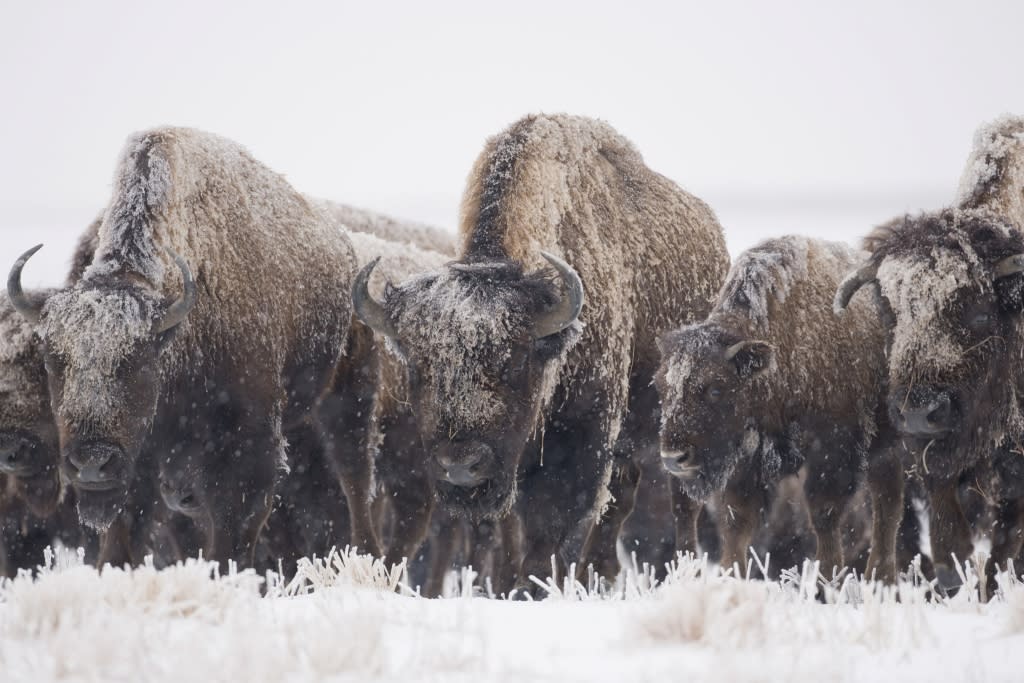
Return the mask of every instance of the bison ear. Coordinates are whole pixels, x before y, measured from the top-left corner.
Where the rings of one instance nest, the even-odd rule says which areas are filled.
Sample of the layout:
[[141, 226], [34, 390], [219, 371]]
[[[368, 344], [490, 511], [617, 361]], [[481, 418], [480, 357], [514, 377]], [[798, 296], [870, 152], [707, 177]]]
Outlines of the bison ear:
[[739, 376], [744, 379], [750, 379], [763, 373], [770, 367], [773, 355], [773, 349], [767, 342], [756, 340], [744, 340], [732, 345], [726, 350], [725, 360], [733, 363]]
[[1016, 254], [1002, 260], [995, 264], [993, 271], [995, 282], [995, 288], [1000, 308], [1008, 314], [1019, 314], [1024, 312], [1024, 254]]

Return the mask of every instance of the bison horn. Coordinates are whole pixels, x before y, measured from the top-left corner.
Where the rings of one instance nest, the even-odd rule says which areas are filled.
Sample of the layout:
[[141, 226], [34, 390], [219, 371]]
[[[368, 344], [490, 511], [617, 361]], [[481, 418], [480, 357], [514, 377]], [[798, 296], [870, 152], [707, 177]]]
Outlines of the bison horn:
[[182, 275], [183, 285], [182, 296], [171, 305], [162, 317], [154, 323], [153, 331], [156, 335], [175, 327], [184, 321], [196, 303], [197, 293], [197, 288], [189, 267], [185, 259], [168, 248], [167, 253], [172, 256]]
[[869, 261], [844, 279], [840, 284], [835, 296], [833, 304], [833, 310], [836, 315], [840, 314], [845, 310], [854, 294], [866, 284], [875, 280], [879, 264]]
[[748, 347], [758, 344], [763, 344], [766, 342], [748, 340], [744, 340], [735, 343], [727, 348], [724, 356], [726, 361], [732, 361], [739, 352]]
[[34, 323], [38, 321], [41, 313], [42, 304], [30, 301], [23, 291], [21, 283], [21, 276], [22, 270], [28, 259], [44, 246], [39, 244], [22, 254], [15, 262], [9, 274], [7, 289], [10, 300], [15, 310], [27, 320]]
[[355, 312], [362, 322], [378, 333], [391, 338], [396, 338], [396, 331], [390, 317], [382, 305], [373, 298], [368, 289], [368, 285], [371, 274], [381, 257], [379, 256], [361, 269], [355, 279], [352, 289], [352, 298]]
[[994, 270], [995, 279], [1006, 277], [1017, 273], [1024, 272], [1024, 254], [1016, 254], [1003, 259], [996, 264]]
[[541, 254], [560, 275], [567, 289], [567, 295], [556, 305], [554, 309], [542, 315], [535, 321], [533, 333], [534, 337], [538, 339], [558, 333], [575, 322], [581, 312], [584, 301], [584, 292], [581, 280], [575, 270], [562, 260], [552, 254], [542, 251]]

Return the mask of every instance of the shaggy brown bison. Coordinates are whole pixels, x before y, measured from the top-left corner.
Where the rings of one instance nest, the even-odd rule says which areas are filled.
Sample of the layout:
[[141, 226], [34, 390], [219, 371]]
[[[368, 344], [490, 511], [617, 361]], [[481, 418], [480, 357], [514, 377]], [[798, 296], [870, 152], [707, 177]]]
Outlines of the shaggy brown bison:
[[656, 380], [662, 399], [661, 445], [663, 462], [677, 483], [676, 509], [680, 549], [695, 548], [697, 505], [716, 491], [724, 492], [718, 519], [724, 538], [723, 565], [744, 564], [748, 547], [770, 503], [768, 495], [778, 478], [805, 469], [804, 490], [816, 539], [820, 570], [828, 579], [845, 566], [839, 522], [866, 468], [874, 515], [868, 573], [888, 581], [895, 580], [895, 541], [902, 510], [902, 474], [894, 449], [895, 433], [886, 420], [884, 334], [872, 301], [859, 301], [842, 319], [832, 315], [831, 304], [837, 284], [862, 255], [842, 245], [796, 237], [784, 237], [764, 242], [738, 256], [708, 320], [667, 333], [662, 342], [663, 360]]
[[[22, 294], [19, 275], [33, 248], [12, 267], [8, 290], [15, 307], [34, 324], [42, 343], [62, 451], [62, 475], [77, 490], [79, 515], [87, 525], [128, 538], [134, 561], [141, 529], [151, 522], [159, 466], [173, 461], [179, 452], [195, 453], [195, 440], [203, 438], [198, 495], [209, 502], [213, 511], [206, 541], [207, 558], [251, 564], [255, 542], [271, 508], [278, 472], [288, 468], [285, 436], [294, 425], [306, 421], [323, 393], [346, 339], [351, 315], [347, 297], [356, 265], [350, 243], [309, 202], [235, 143], [209, 134], [182, 128], [160, 128], [130, 137], [115, 175], [113, 196], [100, 229], [94, 260], [79, 281], [39, 302]], [[351, 512], [354, 542], [366, 550], [377, 551], [369, 510], [370, 462], [357, 462], [357, 456], [336, 459]], [[328, 431], [342, 424], [331, 419]]]
[[[374, 416], [373, 425], [374, 433], [370, 440], [375, 457], [379, 501], [386, 502], [388, 510], [381, 510], [378, 516], [390, 519], [389, 533], [382, 534], [387, 558], [392, 563], [414, 558], [428, 531], [434, 500], [433, 481], [427, 470], [423, 445], [410, 410], [406, 372], [400, 359], [384, 337], [357, 318], [353, 320], [348, 350], [338, 370], [338, 380], [346, 382], [348, 392], [363, 401]], [[393, 242], [370, 234], [352, 233], [351, 238], [360, 266], [375, 265], [368, 285], [371, 295], [382, 296], [389, 281], [401, 281], [441, 267], [450, 259], [441, 253], [419, 248], [410, 243]]]
[[447, 508], [477, 519], [506, 516], [515, 505], [523, 516], [525, 546], [516, 581], [519, 588], [532, 590], [529, 575], [548, 576], [556, 552], [562, 572], [580, 557], [580, 544], [607, 503], [613, 451], [627, 410], [651, 406], [647, 422], [630, 441], [638, 446], [657, 435], [657, 401], [650, 383], [657, 365], [656, 332], [703, 318], [726, 270], [728, 261], [721, 229], [709, 207], [648, 168], [632, 145], [604, 123], [580, 117], [538, 115], [525, 117], [487, 142], [470, 175], [461, 214], [462, 247], [456, 262], [389, 288], [377, 299], [366, 289], [372, 263], [359, 274], [354, 292], [355, 309], [363, 321], [388, 338], [406, 363], [411, 405], [440, 499]]
[[[11, 575], [18, 569], [34, 567], [43, 561], [42, 550], [56, 539], [70, 547], [89, 540], [83, 533], [74, 514], [75, 494], [62, 488], [58, 471], [60, 449], [56, 424], [52, 413], [42, 349], [35, 336], [32, 324], [21, 317], [6, 296], [0, 302], [0, 514], [4, 531], [0, 551], [0, 574]], [[87, 228], [74, 253], [67, 283], [76, 282], [92, 259], [100, 218]], [[38, 304], [45, 300], [54, 290], [39, 290], [25, 293], [25, 298]]]
[[951, 558], [963, 561], [972, 553], [972, 538], [956, 491], [964, 478], [997, 506], [986, 592], [994, 591], [994, 573], [1019, 551], [1024, 530], [1024, 462], [1019, 445], [1024, 437], [1024, 421], [1020, 396], [1024, 385], [1022, 309], [1024, 298], [1024, 119], [1007, 117], [979, 130], [955, 207], [891, 221], [873, 231], [863, 240], [869, 256], [839, 287], [835, 304], [838, 311], [858, 301], [853, 294], [869, 283], [881, 302], [881, 319], [888, 333], [889, 412], [911, 453], [907, 468], [923, 480], [930, 499], [932, 553], [941, 584], [952, 587], [959, 583]]

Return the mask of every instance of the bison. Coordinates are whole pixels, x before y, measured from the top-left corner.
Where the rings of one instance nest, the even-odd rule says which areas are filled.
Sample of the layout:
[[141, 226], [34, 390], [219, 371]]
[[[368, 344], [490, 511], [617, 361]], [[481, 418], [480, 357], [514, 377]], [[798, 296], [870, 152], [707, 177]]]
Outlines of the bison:
[[450, 257], [456, 256], [456, 242], [452, 233], [426, 224], [398, 219], [372, 211], [328, 200], [310, 200], [326, 211], [333, 221], [354, 233], [365, 233], [394, 243], [408, 244], [423, 250], [440, 253]]
[[[116, 171], [113, 195], [99, 230], [95, 258], [80, 280], [39, 302], [21, 292], [20, 273], [33, 248], [12, 267], [8, 289], [13, 305], [32, 323], [41, 340], [61, 446], [61, 473], [77, 493], [80, 518], [88, 525], [125, 538], [135, 552], [142, 530], [151, 520], [159, 466], [195, 449], [196, 439], [203, 439], [199, 495], [214, 509], [205, 548], [210, 559], [252, 564], [255, 542], [271, 509], [276, 478], [288, 467], [286, 436], [295, 425], [305, 424], [318, 401], [331, 401], [324, 393], [348, 333], [352, 310], [347, 297], [356, 267], [351, 245], [308, 201], [234, 142], [200, 131], [167, 127], [143, 132], [130, 137]], [[345, 464], [340, 474], [351, 514], [353, 541], [365, 550], [378, 551], [369, 509], [370, 462], [339, 458]], [[216, 419], [217, 430], [209, 431], [209, 419]]]
[[979, 130], [955, 206], [915, 216], [905, 216], [878, 227], [863, 240], [868, 257], [852, 270], [835, 295], [837, 312], [857, 302], [854, 294], [867, 284], [880, 303], [879, 317], [887, 333], [889, 390], [888, 411], [909, 450], [907, 468], [922, 480], [930, 500], [932, 554], [940, 584], [950, 588], [960, 583], [951, 558], [963, 561], [973, 550], [971, 533], [956, 491], [964, 480], [996, 506], [986, 593], [993, 592], [995, 572], [1019, 552], [1024, 531], [1024, 457], [1019, 444], [1024, 440], [1024, 420], [1020, 396], [1024, 374], [1020, 351], [1024, 341], [1024, 118], [1005, 117]]
[[[57, 538], [68, 547], [91, 541], [82, 531], [74, 514], [75, 494], [63, 488], [58, 474], [59, 456], [59, 439], [51, 407], [42, 350], [30, 323], [23, 319], [6, 297], [0, 303], [0, 481], [0, 514], [5, 524], [0, 574], [11, 575], [18, 569], [35, 566], [43, 560], [42, 550]], [[76, 248], [67, 280], [69, 284], [78, 280], [92, 259], [100, 217], [88, 226]], [[25, 293], [26, 299], [38, 303], [44, 301], [54, 290], [39, 290]]]
[[440, 500], [446, 508], [476, 520], [505, 517], [516, 506], [523, 517], [525, 547], [515, 580], [520, 596], [532, 590], [529, 575], [548, 576], [555, 553], [561, 572], [580, 557], [582, 543], [607, 504], [613, 450], [628, 410], [649, 415], [630, 442], [639, 447], [657, 436], [657, 401], [650, 384], [657, 366], [656, 332], [703, 318], [729, 263], [721, 228], [708, 206], [648, 168], [633, 146], [604, 122], [564, 115], [534, 115], [523, 118], [488, 141], [472, 169], [463, 201], [460, 221], [461, 247], [457, 259], [444, 267], [387, 288], [380, 297], [366, 289], [373, 263], [361, 270], [352, 295], [359, 318], [385, 337], [404, 361], [409, 383], [409, 400]]
[[[380, 534], [382, 510], [375, 512], [377, 534], [389, 562], [396, 563], [415, 554], [426, 533], [433, 502], [433, 487], [423, 468], [422, 445], [410, 421], [405, 396], [404, 371], [370, 328], [354, 318], [343, 351], [331, 377], [330, 395], [338, 396], [367, 418], [356, 424], [321, 424], [311, 416], [293, 427], [288, 436], [290, 470], [277, 485], [278, 498], [264, 535], [269, 564], [280, 566], [290, 573], [299, 558], [320, 555], [346, 540], [346, 533], [336, 525], [349, 516], [341, 491], [332, 480], [330, 452], [349, 453], [353, 449], [338, 445], [337, 450], [324, 448], [339, 432], [351, 437], [375, 464], [377, 508], [386, 500], [393, 519], [389, 534]], [[168, 506], [206, 526], [215, 522], [214, 511], [196, 479], [206, 444], [213, 443], [222, 421], [215, 417], [199, 423], [208, 431], [189, 440], [190, 450], [178, 453], [161, 468], [162, 494]], [[408, 242], [393, 242], [368, 234], [348, 232], [342, 223], [334, 226], [351, 240], [359, 264], [382, 259], [374, 286], [383, 286], [384, 277], [403, 278], [441, 266], [448, 258], [439, 253], [421, 249]], [[389, 235], [401, 234], [401, 223], [391, 222]]]
[[769, 505], [772, 485], [783, 476], [805, 469], [804, 489], [822, 573], [829, 578], [844, 567], [840, 520], [865, 470], [874, 513], [868, 573], [887, 581], [896, 580], [895, 542], [902, 511], [903, 478], [895, 451], [896, 433], [887, 420], [884, 333], [872, 301], [858, 301], [842, 319], [832, 316], [831, 305], [835, 287], [862, 255], [842, 245], [792, 236], [765, 241], [738, 256], [707, 320], [667, 333], [661, 343], [663, 359], [656, 380], [662, 401], [661, 454], [666, 469], [675, 476], [679, 549], [695, 548], [697, 505], [716, 492], [723, 492], [719, 520], [724, 538], [723, 565], [744, 564], [747, 548]]

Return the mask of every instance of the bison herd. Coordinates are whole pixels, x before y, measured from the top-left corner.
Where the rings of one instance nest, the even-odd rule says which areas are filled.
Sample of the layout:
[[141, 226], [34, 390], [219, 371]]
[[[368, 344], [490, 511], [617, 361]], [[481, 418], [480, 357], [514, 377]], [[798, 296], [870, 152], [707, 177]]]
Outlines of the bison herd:
[[171, 563], [200, 554], [219, 563], [292, 572], [300, 558], [348, 544], [393, 563], [406, 559], [424, 594], [437, 595], [447, 570], [464, 563], [484, 571], [497, 593], [524, 596], [540, 590], [528, 578], [590, 565], [608, 579], [631, 552], [660, 572], [677, 551], [706, 552], [726, 566], [746, 563], [750, 548], [771, 552], [778, 567], [816, 558], [826, 580], [849, 568], [891, 583], [922, 548], [921, 510], [927, 511], [932, 555], [920, 565], [944, 591], [953, 589], [978, 537], [992, 544], [981, 592], [992, 595], [997, 571], [1011, 568], [1024, 534], [1024, 119], [1006, 117], [980, 129], [954, 206], [892, 221], [867, 234], [862, 250], [796, 235], [766, 240], [730, 261], [721, 227], [709, 206], [647, 167], [633, 146], [605, 123], [576, 116], [527, 116], [488, 141], [469, 174], [456, 245], [449, 234], [305, 196], [230, 140], [191, 129], [159, 128], [131, 136], [116, 167], [111, 202], [81, 236], [63, 287], [26, 291], [20, 277], [36, 246], [14, 261], [0, 312], [0, 568], [5, 576], [38, 564], [47, 545], [81, 546], [95, 564]]

